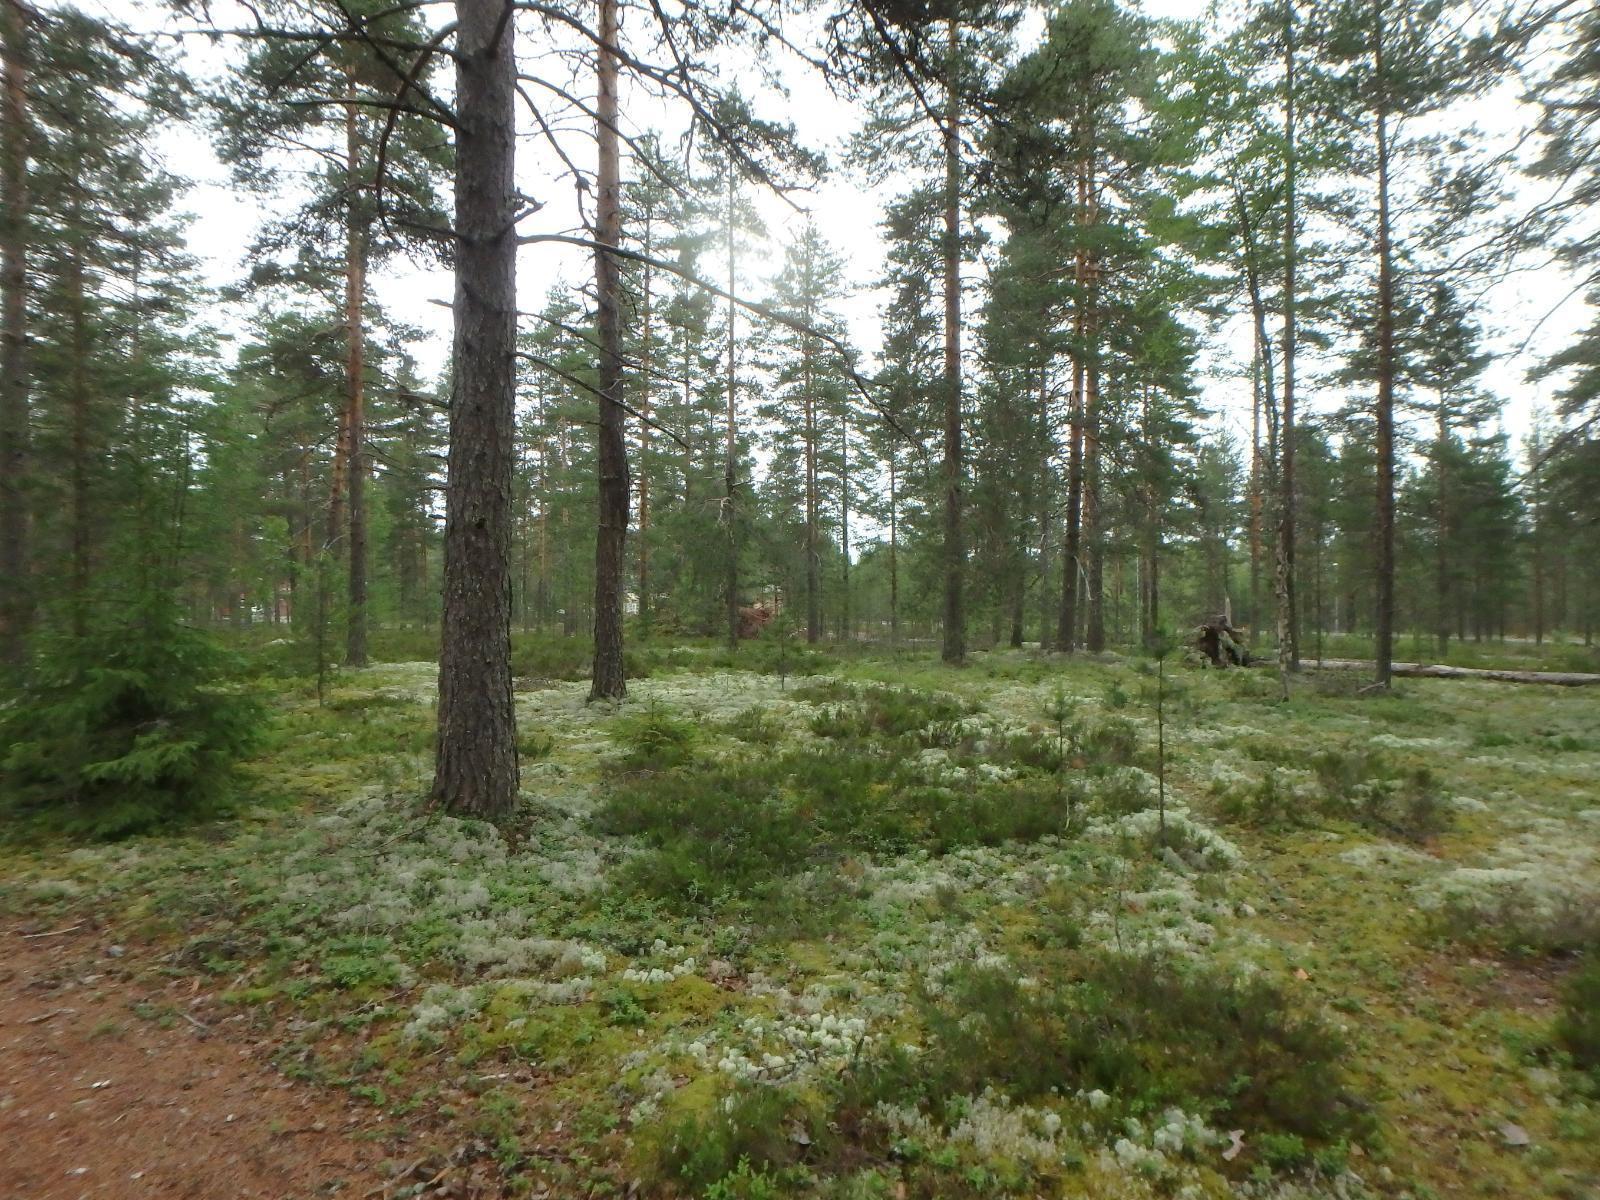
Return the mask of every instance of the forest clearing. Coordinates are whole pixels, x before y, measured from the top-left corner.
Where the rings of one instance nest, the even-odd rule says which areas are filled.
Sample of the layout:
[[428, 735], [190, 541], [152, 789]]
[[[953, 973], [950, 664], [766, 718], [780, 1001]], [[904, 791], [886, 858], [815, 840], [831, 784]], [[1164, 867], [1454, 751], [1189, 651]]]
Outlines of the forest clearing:
[[1458, 1200], [1600, 1200], [1600, 7], [1553, 0], [0, 0], [0, 1200], [596, 1198], [655, 1200]]
[[[304, 1161], [306, 1196], [355, 1180], [397, 1195], [589, 1195], [958, 1195], [1589, 1196], [1600, 1182], [1600, 1111], [1557, 1032], [1596, 991], [1576, 992], [1570, 950], [1593, 942], [1600, 914], [1600, 748], [1591, 701], [1568, 689], [1417, 680], [1389, 698], [1358, 697], [1344, 676], [1316, 677], [1288, 708], [1275, 703], [1270, 673], [1171, 670], [1164, 695], [1166, 838], [1161, 837], [1154, 672], [1136, 662], [1061, 664], [1018, 651], [980, 655], [963, 671], [886, 658], [806, 656], [789, 677], [718, 666], [715, 647], [664, 648], [624, 710], [587, 704], [584, 681], [530, 680], [517, 695], [527, 797], [507, 829], [417, 811], [434, 714], [434, 666], [399, 662], [342, 674], [319, 708], [308, 680], [278, 679], [268, 747], [246, 766], [251, 790], [277, 800], [197, 833], [89, 848], [7, 852], [2, 875], [8, 963], [21, 936], [60, 937], [76, 951], [59, 969], [115, 986], [104, 1024], [81, 1064], [90, 1087], [119, 1043], [154, 1025], [179, 1047], [250, 1047], [249, 1070], [281, 1072], [339, 1137], [338, 1166]], [[75, 1166], [33, 1113], [5, 1104], [9, 1171]], [[265, 1153], [301, 1163], [305, 1121], [279, 1118]], [[88, 1195], [191, 1194], [120, 1184], [102, 1159]], [[189, 1167], [131, 1152], [118, 1165], [181, 1181]], [[22, 1174], [20, 1195], [69, 1195], [77, 1181]], [[30, 1069], [6, 1025], [0, 1091]], [[278, 1110], [235, 1099], [237, 1118], [260, 1130]], [[393, 1173], [421, 1162], [443, 1177], [433, 1192]], [[102, 1103], [122, 1106], [137, 1077], [109, 1081]]]

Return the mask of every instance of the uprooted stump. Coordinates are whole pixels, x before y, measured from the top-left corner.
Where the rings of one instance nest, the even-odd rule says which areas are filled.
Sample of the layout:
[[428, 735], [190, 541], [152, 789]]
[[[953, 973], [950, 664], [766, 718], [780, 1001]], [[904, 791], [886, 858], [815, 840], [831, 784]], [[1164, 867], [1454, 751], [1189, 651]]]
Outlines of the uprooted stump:
[[1251, 666], [1251, 659], [1244, 643], [1244, 632], [1232, 626], [1226, 615], [1219, 615], [1195, 628], [1192, 644], [1216, 667]]

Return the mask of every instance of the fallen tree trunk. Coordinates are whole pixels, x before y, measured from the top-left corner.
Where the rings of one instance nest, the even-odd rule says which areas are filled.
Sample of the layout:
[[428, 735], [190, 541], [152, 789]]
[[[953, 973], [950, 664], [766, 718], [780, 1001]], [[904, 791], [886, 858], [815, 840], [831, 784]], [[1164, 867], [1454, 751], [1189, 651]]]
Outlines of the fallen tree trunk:
[[[1478, 680], [1533, 684], [1545, 684], [1570, 687], [1600, 685], [1600, 673], [1555, 672], [1468, 668], [1439, 665], [1395, 662], [1391, 668], [1391, 675], [1406, 677]], [[1323, 659], [1314, 664], [1306, 663], [1308, 669], [1352, 670], [1374, 671], [1376, 666], [1371, 660]], [[1264, 661], [1253, 665], [1272, 666], [1272, 662]]]

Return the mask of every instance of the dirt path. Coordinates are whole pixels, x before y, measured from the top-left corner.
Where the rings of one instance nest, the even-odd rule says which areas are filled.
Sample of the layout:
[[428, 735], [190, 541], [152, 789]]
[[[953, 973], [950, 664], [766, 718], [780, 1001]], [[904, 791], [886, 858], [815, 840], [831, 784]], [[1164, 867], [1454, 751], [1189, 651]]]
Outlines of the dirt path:
[[385, 1152], [337, 1093], [287, 1080], [267, 1062], [271, 1044], [260, 1043], [188, 980], [154, 992], [133, 983], [115, 949], [86, 929], [30, 938], [20, 929], [0, 927], [0, 1200], [193, 1198], [197, 1200], [382, 1195], [395, 1180], [382, 1169]]

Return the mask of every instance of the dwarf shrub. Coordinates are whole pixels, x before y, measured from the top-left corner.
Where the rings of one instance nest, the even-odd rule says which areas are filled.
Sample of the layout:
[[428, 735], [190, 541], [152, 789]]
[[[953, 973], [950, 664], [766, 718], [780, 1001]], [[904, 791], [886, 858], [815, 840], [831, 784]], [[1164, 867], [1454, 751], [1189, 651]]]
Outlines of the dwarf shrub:
[[1591, 1073], [1600, 1081], [1600, 953], [1592, 950], [1578, 971], [1569, 979], [1563, 993], [1564, 1010], [1557, 1026], [1558, 1039], [1571, 1055], [1575, 1065]]

